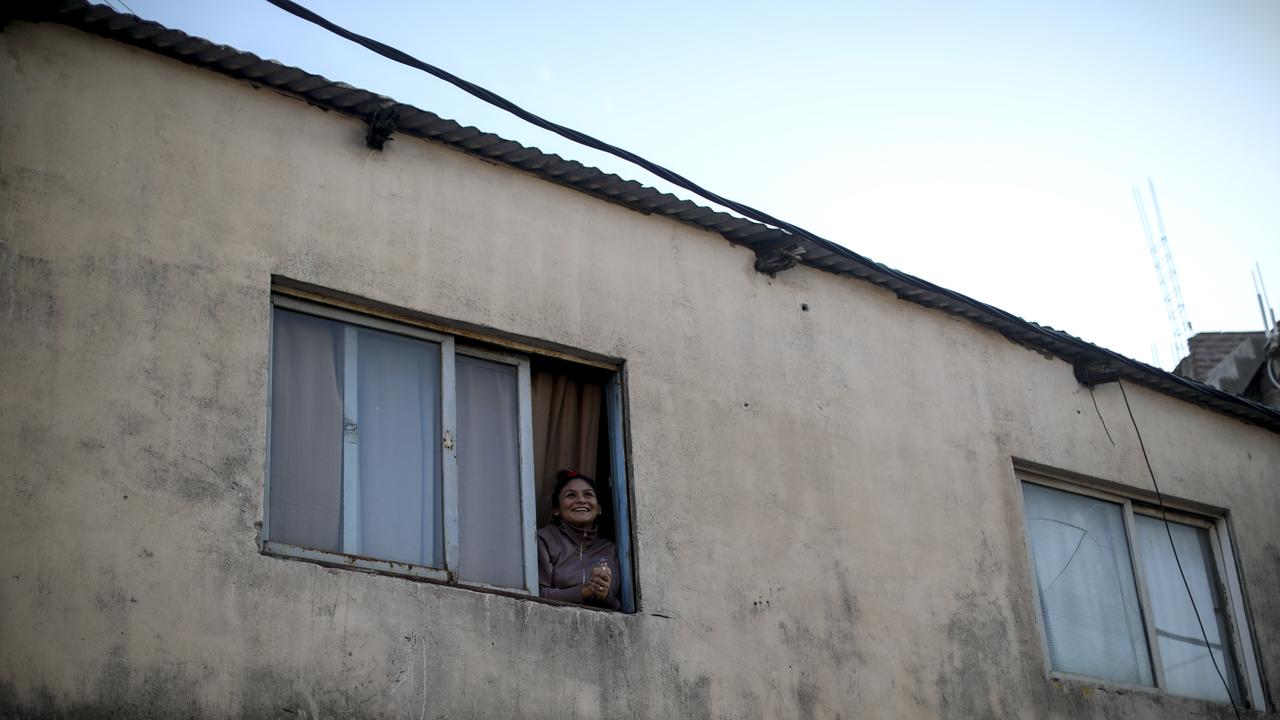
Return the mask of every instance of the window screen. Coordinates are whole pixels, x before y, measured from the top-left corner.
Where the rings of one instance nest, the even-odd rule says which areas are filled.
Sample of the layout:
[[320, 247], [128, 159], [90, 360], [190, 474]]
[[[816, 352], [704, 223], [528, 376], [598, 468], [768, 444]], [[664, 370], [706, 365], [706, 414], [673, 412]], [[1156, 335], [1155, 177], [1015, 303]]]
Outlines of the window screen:
[[[1135, 534], [1148, 590], [1159, 651], [1167, 688], [1173, 693], [1222, 702], [1229, 702], [1224, 678], [1235, 700], [1239, 702], [1238, 680], [1231, 654], [1224, 640], [1229, 637], [1226, 614], [1216, 572], [1216, 566], [1208, 529], [1170, 521], [1167, 533], [1162, 519], [1135, 514]], [[1177, 548], [1177, 561], [1170, 545], [1170, 535]], [[1195, 610], [1187, 591], [1188, 585], [1195, 600]], [[1178, 560], [1183, 568], [1179, 574]], [[1206, 634], [1210, 645], [1204, 644]], [[1184, 586], [1182, 574], [1187, 578]]]
[[1038, 592], [1050, 659], [1053, 670], [1107, 679], [1124, 684], [1154, 685], [1154, 679], [1125, 527], [1123, 505], [1024, 482], [1023, 489]]

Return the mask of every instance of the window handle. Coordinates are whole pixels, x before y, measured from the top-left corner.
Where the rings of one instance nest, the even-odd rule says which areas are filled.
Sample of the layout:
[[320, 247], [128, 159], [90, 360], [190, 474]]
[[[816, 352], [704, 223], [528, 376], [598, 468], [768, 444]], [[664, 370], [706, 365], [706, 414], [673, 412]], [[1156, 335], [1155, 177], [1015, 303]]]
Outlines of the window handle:
[[344, 435], [354, 440], [358, 435], [358, 427], [357, 423], [346, 417], [343, 418], [343, 429]]
[[455, 442], [451, 433], [447, 431], [443, 434], [442, 443], [445, 450], [450, 451], [454, 449]]

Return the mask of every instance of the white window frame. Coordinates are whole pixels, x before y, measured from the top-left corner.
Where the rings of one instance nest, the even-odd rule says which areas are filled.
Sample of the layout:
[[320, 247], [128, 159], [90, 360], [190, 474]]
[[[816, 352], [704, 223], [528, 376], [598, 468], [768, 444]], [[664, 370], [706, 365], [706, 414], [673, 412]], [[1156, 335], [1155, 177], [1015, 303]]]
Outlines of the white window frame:
[[[284, 295], [272, 294], [272, 332], [274, 337], [274, 307], [289, 310], [343, 323], [350, 341], [357, 326], [374, 329], [440, 344], [441, 352], [441, 437], [436, 439], [441, 451], [441, 511], [444, 527], [443, 568], [372, 558], [359, 554], [358, 529], [351, 521], [358, 502], [358, 418], [344, 416], [343, 505], [343, 552], [327, 551], [272, 541], [270, 531], [270, 379], [274, 370], [269, 359], [267, 465], [260, 550], [266, 554], [302, 559], [326, 564], [425, 579], [483, 589], [538, 595], [536, 532], [536, 499], [534, 495], [530, 363], [527, 357], [457, 344], [453, 336]], [[499, 587], [459, 579], [458, 471], [455, 439], [457, 423], [455, 357], [459, 354], [514, 366], [517, 370], [518, 404], [518, 437], [523, 565], [523, 587]], [[344, 413], [354, 412], [356, 384], [351, 377], [344, 382]], [[354, 372], [355, 362], [344, 363], [344, 372]], [[344, 345], [346, 353], [355, 353], [354, 342]]]
[[1033, 588], [1036, 582], [1035, 556], [1026, 524], [1027, 513], [1021, 485], [1026, 483], [1115, 503], [1122, 508], [1127, 542], [1145, 630], [1147, 646], [1155, 682], [1154, 686], [1130, 685], [1099, 678], [1054, 670], [1049, 652], [1043, 612], [1038, 593], [1032, 593], [1045, 666], [1048, 676], [1106, 686], [1177, 695], [1168, 690], [1158, 646], [1141, 554], [1137, 547], [1134, 520], [1135, 513], [1179, 523], [1200, 527], [1209, 531], [1219, 585], [1216, 589], [1225, 602], [1231, 659], [1235, 664], [1244, 700], [1252, 710], [1266, 711], [1266, 702], [1235, 556], [1226, 515], [1211, 516], [1176, 507], [1171, 509], [1166, 498], [1164, 515], [1159, 507], [1116, 492], [1018, 469], [1015, 473], [1018, 499], [1023, 520], [1022, 534], [1024, 538]]

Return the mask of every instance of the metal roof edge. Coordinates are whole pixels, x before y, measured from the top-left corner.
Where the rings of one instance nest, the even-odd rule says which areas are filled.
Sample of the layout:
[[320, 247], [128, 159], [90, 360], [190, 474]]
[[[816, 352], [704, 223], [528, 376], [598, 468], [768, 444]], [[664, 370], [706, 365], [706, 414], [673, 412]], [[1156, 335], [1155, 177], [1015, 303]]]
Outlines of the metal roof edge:
[[319, 107], [368, 121], [377, 109], [395, 105], [401, 116], [396, 132], [440, 143], [473, 156], [510, 167], [645, 214], [655, 214], [722, 235], [730, 242], [753, 249], [794, 243], [803, 249], [799, 263], [816, 269], [869, 282], [893, 291], [900, 299], [955, 315], [998, 332], [1016, 344], [1062, 359], [1075, 367], [1106, 368], [1109, 377], [1127, 380], [1150, 389], [1280, 433], [1280, 410], [1156, 368], [1054, 329], [1034, 323], [990, 305], [881, 264], [833, 242], [815, 242], [773, 227], [712, 209], [601, 170], [497, 136], [377, 94], [201, 38], [84, 0], [21, 0], [8, 8], [6, 18], [60, 23], [293, 96]]

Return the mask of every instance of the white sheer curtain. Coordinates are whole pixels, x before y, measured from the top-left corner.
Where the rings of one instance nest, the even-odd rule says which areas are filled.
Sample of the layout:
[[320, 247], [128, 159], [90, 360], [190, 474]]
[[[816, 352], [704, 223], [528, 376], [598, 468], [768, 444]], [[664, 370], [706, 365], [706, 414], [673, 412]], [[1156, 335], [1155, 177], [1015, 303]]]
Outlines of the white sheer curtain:
[[1049, 654], [1054, 670], [1136, 685], [1154, 685], [1154, 679], [1126, 533], [1122, 505], [1029, 483], [1023, 483], [1028, 528]]
[[[380, 559], [443, 567], [439, 442], [441, 347], [437, 344], [276, 308], [274, 312], [269, 518], [270, 541], [334, 552], [350, 552]], [[343, 417], [355, 420], [359, 461], [344, 475]], [[342, 546], [347, 523], [355, 523], [359, 530], [355, 548]], [[344, 387], [344, 358], [354, 358], [354, 387]], [[344, 486], [358, 502], [344, 506]], [[346, 407], [354, 395], [354, 407]]]
[[329, 551], [341, 551], [342, 457], [343, 410], [342, 405], [342, 326], [335, 322], [276, 308], [273, 317], [269, 527], [271, 541]]
[[374, 330], [359, 329], [357, 348], [359, 455], [359, 519], [361, 555], [443, 568], [439, 446], [440, 430], [440, 345]]
[[[1224, 677], [1238, 703], [1239, 697], [1236, 672], [1229, 652], [1225, 652], [1224, 639], [1228, 637], [1225, 613], [1216, 575], [1216, 566], [1207, 529], [1171, 522], [1167, 533], [1162, 519], [1135, 514], [1135, 532], [1146, 581], [1166, 684], [1169, 691], [1177, 694], [1223, 702], [1229, 702]], [[1171, 533], [1188, 583], [1183, 583], [1170, 543]], [[1203, 634], [1187, 592], [1189, 585], [1204, 628]], [[1204, 635], [1208, 637], [1210, 644], [1206, 647]]]
[[459, 511], [459, 574], [462, 579], [501, 587], [524, 588], [522, 527], [518, 432], [518, 370], [513, 366], [458, 354], [456, 358], [457, 444]]

